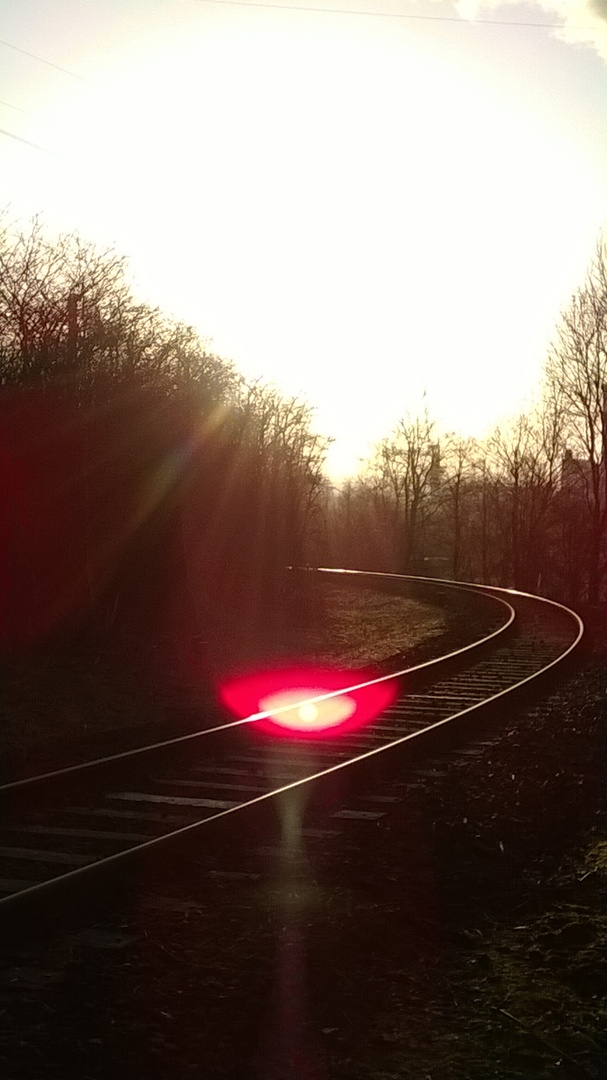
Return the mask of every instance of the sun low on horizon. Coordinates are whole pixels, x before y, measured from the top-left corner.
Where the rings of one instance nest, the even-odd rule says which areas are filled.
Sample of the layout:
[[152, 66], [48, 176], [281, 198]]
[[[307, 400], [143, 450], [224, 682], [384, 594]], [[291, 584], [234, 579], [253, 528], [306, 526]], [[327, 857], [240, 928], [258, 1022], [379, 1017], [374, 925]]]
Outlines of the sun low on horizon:
[[[2, 38], [31, 55], [5, 50], [10, 70], [2, 86], [2, 127], [19, 136], [2, 141], [4, 179], [0, 201], [24, 216], [40, 212], [51, 228], [79, 233], [128, 255], [139, 295], [193, 326], [246, 375], [274, 382], [288, 394], [302, 393], [315, 408], [317, 428], [335, 439], [328, 466], [335, 479], [355, 471], [370, 442], [386, 434], [400, 416], [424, 402], [442, 425], [472, 435], [531, 398], [558, 313], [583, 275], [604, 219], [605, 150], [599, 141], [605, 62], [591, 44], [560, 41], [548, 27], [502, 27], [456, 21], [457, 9], [449, 3], [360, 2], [358, 15], [336, 10], [340, 3], [288, 6], [161, 2], [81, 5], [4, 4]], [[529, 4], [487, 8], [487, 18], [534, 22], [547, 8]], [[385, 18], [406, 11], [428, 19]]]

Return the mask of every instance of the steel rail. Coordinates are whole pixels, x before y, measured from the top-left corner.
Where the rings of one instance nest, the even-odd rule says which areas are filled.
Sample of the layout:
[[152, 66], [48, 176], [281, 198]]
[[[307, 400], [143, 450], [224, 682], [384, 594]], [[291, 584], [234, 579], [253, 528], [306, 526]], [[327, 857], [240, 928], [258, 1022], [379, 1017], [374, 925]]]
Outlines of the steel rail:
[[[442, 719], [339, 762], [244, 801], [126, 849], [0, 898], [0, 913], [15, 908], [29, 900], [34, 900], [52, 890], [65, 887], [104, 873], [112, 868], [176, 842], [206, 825], [267, 802], [271, 799], [332, 775], [352, 766], [377, 758], [379, 754], [412, 743], [433, 732], [439, 731], [460, 718], [486, 709], [494, 703], [535, 680], [560, 663], [577, 647], [584, 633], [584, 625], [579, 615], [564, 605], [552, 600], [516, 590], [441, 579], [429, 579], [407, 575], [374, 574], [370, 572], [327, 568], [319, 568], [323, 573], [357, 573], [362, 575], [436, 583], [444, 586], [465, 587], [487, 596], [486, 590], [524, 597], [556, 608], [573, 618], [577, 631], [574, 640], [556, 657], [532, 673], [501, 690]], [[469, 645], [460, 650], [455, 650], [444, 657], [401, 671], [400, 675], [436, 664], [441, 660], [469, 651], [473, 646]], [[515, 611], [509, 603], [510, 613], [507, 625], [511, 624]], [[483, 639], [488, 640], [503, 631], [504, 627]], [[397, 677], [393, 673], [373, 682]], [[268, 715], [255, 713], [255, 719]], [[321, 698], [305, 699], [315, 701]]]
[[424, 583], [431, 582], [439, 585], [460, 587], [480, 594], [493, 593], [499, 593], [511, 596], [517, 596], [543, 603], [558, 609], [572, 617], [577, 626], [577, 633], [574, 640], [565, 652], [537, 673], [538, 676], [555, 664], [563, 661], [579, 644], [585, 632], [585, 624], [577, 612], [565, 605], [552, 599], [520, 590], [510, 587], [504, 587], [439, 578], [428, 578], [420, 576], [356, 570], [340, 568], [331, 568], [323, 567], [317, 568], [318, 572], [347, 574], [413, 581]]
[[[22, 790], [35, 784], [72, 776], [86, 770], [105, 765], [113, 764], [162, 749], [176, 746], [200, 738], [234, 729], [269, 718], [280, 713], [289, 712], [308, 704], [313, 704], [403, 677], [442, 663], [484, 646], [508, 630], [515, 619], [515, 610], [507, 601], [492, 597], [506, 608], [508, 617], [499, 627], [490, 633], [458, 649], [408, 668], [404, 668], [367, 680], [275, 708], [270, 711], [260, 711], [239, 719], [227, 722], [180, 736], [94, 759], [0, 785], [0, 794]], [[337, 573], [364, 573], [358, 571], [338, 570]], [[440, 582], [455, 587], [461, 587], [460, 583]], [[327, 572], [326, 568], [319, 568], [319, 572]]]

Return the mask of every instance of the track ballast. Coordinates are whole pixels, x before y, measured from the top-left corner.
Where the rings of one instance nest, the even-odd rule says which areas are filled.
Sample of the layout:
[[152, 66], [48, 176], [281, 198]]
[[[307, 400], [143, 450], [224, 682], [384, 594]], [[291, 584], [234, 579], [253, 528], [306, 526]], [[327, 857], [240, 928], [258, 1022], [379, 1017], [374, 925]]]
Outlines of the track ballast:
[[[457, 651], [415, 667], [381, 676], [382, 680], [398, 679], [399, 691], [395, 702], [363, 730], [328, 739], [287, 742], [255, 737], [255, 720], [222, 723], [194, 734], [5, 786], [0, 789], [4, 810], [0, 839], [0, 920], [31, 914], [52, 900], [78, 890], [79, 886], [103, 890], [104, 880], [141, 858], [196, 833], [199, 843], [205, 843], [205, 832], [221, 819], [250, 814], [257, 807], [305, 785], [319, 785], [345, 770], [364, 771], [366, 763], [411, 749], [418, 753], [427, 743], [434, 751], [442, 738], [504, 702], [510, 693], [529, 688], [538, 677], [549, 678], [579, 643], [584, 627], [576, 613], [550, 601], [508, 590], [433, 580], [366, 574], [401, 589], [404, 582], [414, 582], [417, 589], [474, 589], [502, 610], [500, 625], [493, 633]], [[344, 572], [323, 570], [323, 576]]]

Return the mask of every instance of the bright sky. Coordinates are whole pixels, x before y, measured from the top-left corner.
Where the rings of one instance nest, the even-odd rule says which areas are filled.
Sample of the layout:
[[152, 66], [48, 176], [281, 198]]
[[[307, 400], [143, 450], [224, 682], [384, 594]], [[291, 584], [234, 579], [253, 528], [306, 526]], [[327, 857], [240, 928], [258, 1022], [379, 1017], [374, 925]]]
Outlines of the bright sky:
[[[521, 3], [427, 0], [295, 0], [292, 6], [203, 0], [2, 0], [0, 11], [0, 202], [21, 218], [40, 212], [51, 230], [72, 231], [128, 255], [139, 295], [191, 324], [246, 375], [274, 381], [287, 393], [302, 393], [316, 409], [317, 429], [335, 438], [328, 469], [335, 479], [357, 470], [358, 459], [406, 413], [425, 403], [443, 426], [474, 435], [526, 404], [537, 385], [545, 348], [562, 308], [583, 276], [604, 221], [607, 168], [606, 96], [607, 12], [605, 0], [549, 0]], [[547, 26], [566, 22], [574, 28], [565, 33]]]

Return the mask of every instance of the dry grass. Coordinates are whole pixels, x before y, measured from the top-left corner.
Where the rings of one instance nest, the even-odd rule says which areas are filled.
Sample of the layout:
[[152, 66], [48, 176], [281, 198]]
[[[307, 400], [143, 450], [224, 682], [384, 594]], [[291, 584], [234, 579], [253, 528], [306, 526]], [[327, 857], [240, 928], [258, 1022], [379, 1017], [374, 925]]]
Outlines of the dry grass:
[[378, 664], [393, 656], [405, 654], [422, 643], [441, 635], [446, 629], [445, 613], [440, 608], [404, 597], [386, 595], [370, 589], [353, 592], [334, 585], [327, 585], [325, 598], [326, 617], [323, 625], [311, 631], [308, 649], [314, 659], [325, 659], [341, 665], [357, 665]]
[[[295, 658], [353, 667], [373, 665], [427, 644], [429, 649], [446, 628], [446, 613], [439, 607], [362, 588], [322, 582], [314, 588], [314, 600], [302, 617], [289, 596], [284, 610], [270, 617], [262, 613], [253, 619], [222, 617], [193, 643], [174, 640], [158, 642], [152, 655], [141, 655], [135, 642], [119, 648], [112, 642], [107, 649], [79, 646], [14, 659], [6, 664], [1, 735], [6, 776], [10, 776], [14, 761], [18, 772], [29, 772], [28, 760], [50, 754], [48, 765], [63, 763], [63, 753], [77, 760], [142, 742], [142, 733], [168, 722], [172, 731], [181, 723], [198, 725], [213, 696], [213, 686], [229, 672]], [[190, 654], [196, 662], [190, 667], [182, 659]], [[90, 755], [82, 741], [91, 744]]]

